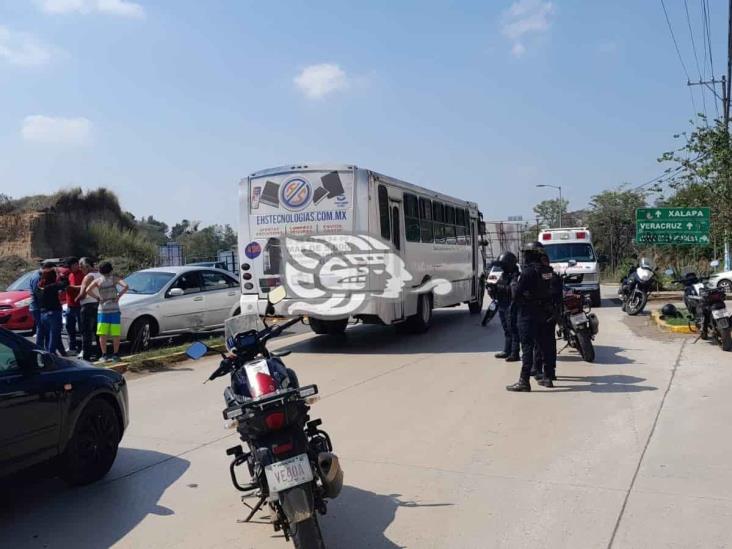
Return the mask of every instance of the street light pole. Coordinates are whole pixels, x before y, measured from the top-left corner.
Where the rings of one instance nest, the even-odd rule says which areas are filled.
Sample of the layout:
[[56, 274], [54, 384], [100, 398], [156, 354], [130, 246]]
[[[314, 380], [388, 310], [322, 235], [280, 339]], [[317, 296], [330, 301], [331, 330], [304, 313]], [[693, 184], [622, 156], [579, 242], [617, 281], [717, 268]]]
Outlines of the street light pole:
[[559, 194], [559, 205], [558, 218], [559, 226], [562, 227], [562, 212], [563, 206], [562, 187], [553, 185], [545, 184], [537, 184], [536, 187], [548, 187], [553, 188], [558, 190]]

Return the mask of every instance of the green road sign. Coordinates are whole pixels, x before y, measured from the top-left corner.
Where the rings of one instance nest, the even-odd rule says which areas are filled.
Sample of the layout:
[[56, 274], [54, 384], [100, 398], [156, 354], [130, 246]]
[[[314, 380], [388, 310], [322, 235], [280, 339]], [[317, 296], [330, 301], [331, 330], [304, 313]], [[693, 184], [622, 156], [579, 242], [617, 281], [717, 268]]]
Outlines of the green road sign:
[[709, 244], [710, 209], [703, 206], [703, 208], [640, 208], [636, 210], [636, 243], [643, 244], [681, 244], [704, 245]]

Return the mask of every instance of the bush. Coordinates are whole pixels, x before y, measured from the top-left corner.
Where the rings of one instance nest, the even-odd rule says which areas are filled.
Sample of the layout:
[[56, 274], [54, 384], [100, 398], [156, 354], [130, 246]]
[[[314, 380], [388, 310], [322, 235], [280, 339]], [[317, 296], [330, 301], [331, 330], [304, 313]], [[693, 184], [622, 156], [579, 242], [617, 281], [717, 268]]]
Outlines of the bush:
[[15, 280], [23, 273], [33, 269], [36, 265], [33, 264], [18, 256], [7, 256], [3, 257], [0, 257], [0, 289], [4, 289]]
[[143, 234], [131, 229], [127, 229], [111, 223], [98, 221], [90, 224], [90, 235], [95, 247], [95, 255], [100, 258], [116, 259], [115, 269], [121, 274], [126, 270], [136, 270], [153, 265], [157, 252], [156, 246], [147, 239]]

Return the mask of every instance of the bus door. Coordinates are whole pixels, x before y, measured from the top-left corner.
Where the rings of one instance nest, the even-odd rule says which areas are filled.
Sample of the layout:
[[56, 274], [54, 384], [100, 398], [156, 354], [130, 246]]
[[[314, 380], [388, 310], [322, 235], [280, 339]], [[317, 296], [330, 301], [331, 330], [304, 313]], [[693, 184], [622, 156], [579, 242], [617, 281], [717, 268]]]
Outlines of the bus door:
[[[403, 249], [404, 243], [404, 226], [402, 212], [402, 205], [400, 201], [389, 198], [389, 206], [390, 228], [391, 242], [396, 252], [400, 257], [404, 257]], [[394, 302], [394, 319], [399, 320], [404, 318], [404, 288], [402, 288], [399, 298]], [[394, 277], [401, 277], [404, 263], [398, 262], [393, 269]], [[405, 285], [410, 287], [410, 282]]]
[[478, 218], [471, 218], [470, 227], [470, 232], [472, 255], [472, 265], [471, 286], [472, 296], [475, 297], [478, 295], [478, 281], [480, 274], [478, 271], [478, 255], [479, 241]]

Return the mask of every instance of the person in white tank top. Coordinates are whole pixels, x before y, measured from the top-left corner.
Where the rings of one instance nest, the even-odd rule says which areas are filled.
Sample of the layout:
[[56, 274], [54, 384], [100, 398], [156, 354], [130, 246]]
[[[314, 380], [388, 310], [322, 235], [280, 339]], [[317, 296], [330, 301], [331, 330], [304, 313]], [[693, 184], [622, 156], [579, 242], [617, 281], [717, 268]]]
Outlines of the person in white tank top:
[[77, 299], [81, 306], [81, 320], [82, 352], [79, 356], [85, 360], [91, 361], [98, 357], [99, 353], [99, 348], [96, 333], [96, 327], [99, 301], [87, 292], [89, 287], [93, 281], [102, 276], [96, 269], [93, 260], [87, 257], [80, 259], [80, 267], [85, 274], [81, 285], [81, 289]]

